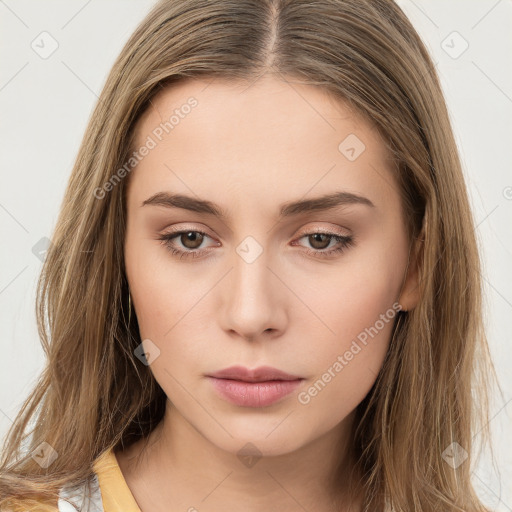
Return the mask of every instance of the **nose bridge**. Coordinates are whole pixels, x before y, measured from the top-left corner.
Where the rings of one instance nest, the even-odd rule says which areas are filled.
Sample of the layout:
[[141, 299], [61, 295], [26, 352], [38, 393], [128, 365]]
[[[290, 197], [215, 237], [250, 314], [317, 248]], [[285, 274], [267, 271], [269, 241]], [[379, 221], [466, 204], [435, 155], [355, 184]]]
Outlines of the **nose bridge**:
[[270, 264], [269, 259], [269, 251], [265, 249], [254, 237], [248, 236], [236, 247], [234, 259], [234, 268], [232, 274], [233, 298], [244, 307], [249, 307], [253, 304], [262, 310], [265, 306], [269, 299], [270, 287], [269, 279], [272, 275], [267, 267]]
[[268, 267], [272, 266], [270, 259], [270, 252], [252, 236], [248, 236], [236, 247], [233, 256], [233, 267], [226, 284], [224, 307], [226, 328], [237, 331], [241, 336], [253, 338], [265, 330], [278, 328], [277, 319], [279, 308], [275, 277]]

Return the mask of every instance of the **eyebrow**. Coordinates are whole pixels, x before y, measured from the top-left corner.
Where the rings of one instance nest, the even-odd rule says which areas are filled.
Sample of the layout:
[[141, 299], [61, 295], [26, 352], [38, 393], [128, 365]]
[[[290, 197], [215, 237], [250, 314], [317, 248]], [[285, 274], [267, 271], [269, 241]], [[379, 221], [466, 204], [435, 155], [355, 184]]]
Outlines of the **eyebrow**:
[[[344, 191], [340, 191], [311, 199], [288, 202], [281, 205], [279, 217], [290, 217], [304, 213], [329, 210], [339, 206], [354, 205], [363, 205], [371, 208], [375, 208], [373, 202], [367, 198], [356, 194]], [[181, 194], [171, 194], [167, 192], [159, 192], [142, 202], [141, 206], [152, 205], [161, 206], [169, 208], [180, 208], [195, 212], [209, 214], [224, 220], [228, 219], [228, 212], [221, 207], [210, 201], [196, 198]]]

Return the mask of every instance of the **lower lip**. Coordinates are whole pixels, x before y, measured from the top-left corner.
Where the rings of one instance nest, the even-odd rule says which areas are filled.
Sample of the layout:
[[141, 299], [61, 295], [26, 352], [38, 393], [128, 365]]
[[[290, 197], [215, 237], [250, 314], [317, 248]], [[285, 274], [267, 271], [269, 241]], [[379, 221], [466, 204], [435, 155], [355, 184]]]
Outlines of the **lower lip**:
[[236, 380], [209, 377], [209, 378], [217, 392], [226, 399], [235, 405], [249, 407], [262, 407], [270, 405], [274, 403], [293, 392], [301, 383], [303, 379], [291, 380], [286, 381], [282, 380], [267, 381], [261, 382], [247, 382]]

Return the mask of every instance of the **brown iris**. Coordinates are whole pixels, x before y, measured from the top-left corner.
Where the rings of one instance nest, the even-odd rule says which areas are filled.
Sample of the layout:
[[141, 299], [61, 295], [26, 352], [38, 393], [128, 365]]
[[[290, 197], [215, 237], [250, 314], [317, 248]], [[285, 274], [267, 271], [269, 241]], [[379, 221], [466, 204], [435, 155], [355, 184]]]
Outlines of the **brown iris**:
[[[204, 238], [202, 234], [198, 232], [194, 231], [190, 231], [180, 235], [180, 241], [184, 244], [182, 245], [188, 249], [194, 250], [198, 248], [201, 244]], [[190, 243], [192, 245], [187, 245]]]
[[[325, 234], [321, 233], [317, 233], [313, 234], [308, 236], [308, 237], [312, 247], [316, 249], [325, 249], [329, 244], [331, 240], [332, 236], [332, 235]], [[323, 236], [324, 238], [323, 243], [321, 239]], [[327, 244], [325, 244], [325, 241], [327, 241]], [[320, 244], [320, 246], [317, 245]]]

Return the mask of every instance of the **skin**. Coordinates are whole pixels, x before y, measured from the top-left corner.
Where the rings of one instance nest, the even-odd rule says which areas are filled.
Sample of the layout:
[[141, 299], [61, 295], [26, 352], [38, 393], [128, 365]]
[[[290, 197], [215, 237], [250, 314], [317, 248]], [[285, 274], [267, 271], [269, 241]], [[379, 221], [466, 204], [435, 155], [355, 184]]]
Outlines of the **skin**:
[[[350, 434], [356, 408], [373, 386], [389, 345], [394, 321], [389, 321], [307, 405], [297, 399], [349, 349], [354, 339], [396, 303], [409, 310], [418, 303], [415, 261], [411, 261], [393, 162], [375, 128], [341, 102], [330, 97], [322, 89], [266, 75], [253, 83], [189, 80], [162, 90], [136, 124], [136, 147], [140, 147], [156, 127], [192, 96], [199, 102], [138, 164], [130, 175], [127, 193], [126, 271], [142, 340], [149, 340], [161, 351], [149, 368], [169, 399], [164, 419], [152, 433], [143, 455], [141, 441], [116, 455], [129, 487], [142, 511], [197, 510], [203, 512], [238, 509], [242, 502], [244, 511], [360, 510], [360, 501], [347, 499], [347, 474], [352, 466]], [[218, 395], [205, 375], [236, 364], [252, 368], [265, 364], [304, 378], [299, 389], [271, 406], [251, 408], [234, 405]], [[343, 190], [369, 198], [375, 207], [354, 204], [278, 219], [281, 204]], [[214, 202], [227, 211], [228, 219], [178, 208], [140, 204], [151, 196], [162, 191], [185, 194]], [[208, 236], [192, 242], [185, 235], [175, 237], [170, 244], [185, 251], [204, 250], [198, 258], [174, 256], [158, 237], [174, 229], [206, 232]], [[317, 254], [340, 245], [333, 237], [316, 241], [309, 235], [316, 230], [355, 238], [355, 244], [324, 258]], [[367, 148], [352, 162], [337, 147], [350, 134], [355, 134]], [[255, 238], [263, 252], [249, 264], [235, 250], [247, 236]], [[250, 441], [262, 456], [251, 467], [242, 463], [237, 454]]]

